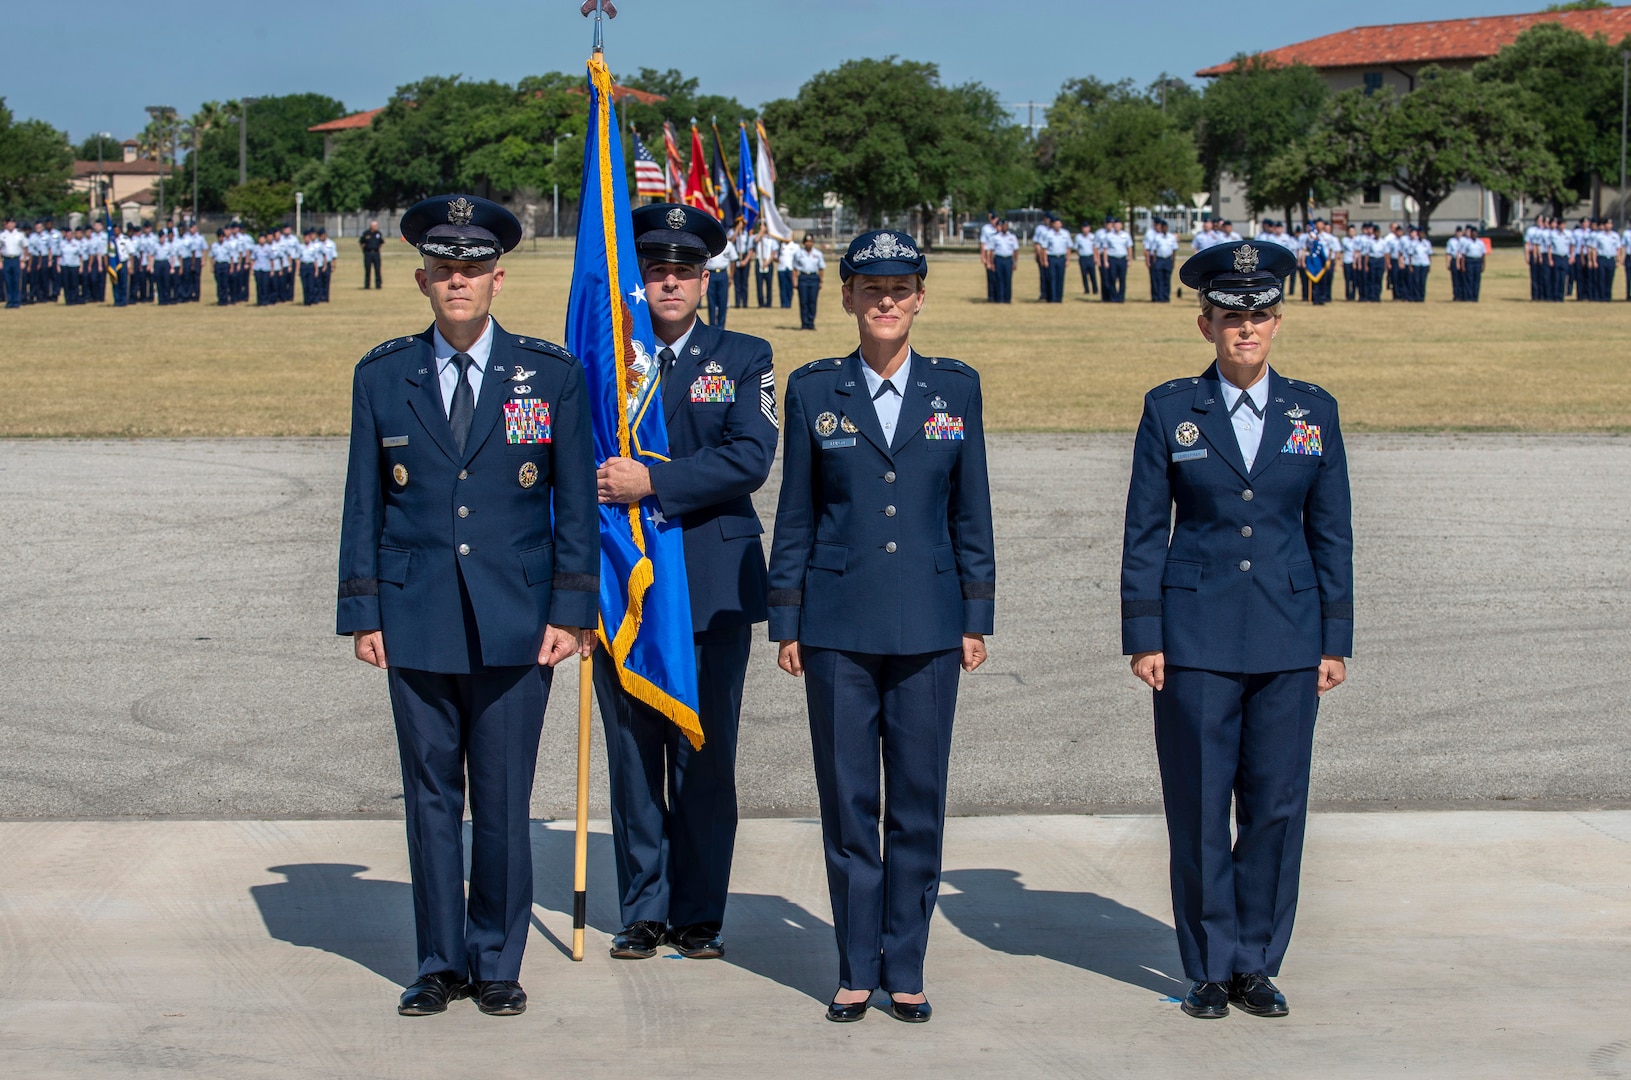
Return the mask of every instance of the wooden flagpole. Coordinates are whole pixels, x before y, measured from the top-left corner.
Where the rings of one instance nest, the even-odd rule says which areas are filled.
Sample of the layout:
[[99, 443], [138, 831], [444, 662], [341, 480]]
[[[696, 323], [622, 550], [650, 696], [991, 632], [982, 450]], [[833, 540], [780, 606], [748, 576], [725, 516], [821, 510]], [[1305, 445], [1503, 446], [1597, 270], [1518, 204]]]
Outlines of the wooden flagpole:
[[580, 963], [584, 958], [584, 937], [586, 917], [587, 835], [590, 746], [590, 722], [592, 691], [592, 657], [585, 657], [579, 663], [578, 753], [573, 918], [572, 959]]

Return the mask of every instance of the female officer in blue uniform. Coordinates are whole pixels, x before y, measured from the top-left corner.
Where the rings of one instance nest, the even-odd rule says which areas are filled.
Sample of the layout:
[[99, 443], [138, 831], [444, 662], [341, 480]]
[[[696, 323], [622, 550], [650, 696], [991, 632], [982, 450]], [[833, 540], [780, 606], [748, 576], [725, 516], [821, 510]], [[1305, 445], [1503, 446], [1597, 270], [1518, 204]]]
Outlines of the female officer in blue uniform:
[[[978, 375], [960, 361], [921, 356], [909, 347], [911, 324], [923, 305], [926, 262], [909, 236], [885, 229], [854, 239], [840, 267], [844, 308], [858, 321], [860, 347], [846, 358], [815, 361], [791, 376], [786, 394], [784, 467], [769, 574], [770, 637], [780, 643], [779, 666], [805, 678], [830, 893], [839, 954], [839, 989], [827, 1011], [828, 1020], [862, 1020], [874, 989], [889, 991], [893, 1016], [911, 1023], [930, 1019], [921, 970], [938, 887], [948, 764], [959, 669], [972, 672], [986, 659], [984, 637], [993, 631], [995, 579], [993, 535]], [[880, 852], [880, 756], [887, 801]]]
[[[1126, 518], [1122, 572], [1122, 637], [1134, 674], [1154, 690], [1155, 733], [1171, 849], [1171, 883], [1180, 956], [1193, 986], [1182, 1003], [1183, 1011], [1198, 1018], [1222, 1018], [1232, 1003], [1257, 1016], [1284, 1016], [1287, 1002], [1272, 982], [1286, 953], [1296, 905], [1318, 697], [1342, 682], [1352, 645], [1352, 538], [1349, 484], [1336, 402], [1318, 386], [1286, 379], [1267, 365], [1281, 321], [1282, 282], [1294, 267], [1294, 256], [1275, 245], [1239, 243], [1213, 247], [1184, 264], [1181, 280], [1201, 296], [1200, 330], [1217, 356], [1202, 376], [1167, 382], [1148, 393], [1136, 441]], [[1231, 796], [1238, 838], [1230, 845]]]

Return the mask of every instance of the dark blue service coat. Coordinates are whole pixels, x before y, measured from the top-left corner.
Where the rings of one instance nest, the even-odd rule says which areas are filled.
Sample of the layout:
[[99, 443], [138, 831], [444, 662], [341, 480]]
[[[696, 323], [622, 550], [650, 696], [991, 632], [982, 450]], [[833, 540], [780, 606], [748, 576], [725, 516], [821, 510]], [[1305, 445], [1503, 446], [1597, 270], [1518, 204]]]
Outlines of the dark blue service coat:
[[[546, 625], [592, 627], [598, 624], [599, 547], [595, 469], [585, 376], [577, 360], [554, 344], [505, 332], [495, 321], [491, 351], [464, 454], [455, 451], [436, 371], [431, 331], [386, 342], [365, 356], [355, 370], [351, 437], [339, 563], [338, 634], [382, 629], [391, 666], [443, 673], [468, 673], [474, 668], [535, 665]], [[541, 422], [528, 432], [506, 423], [508, 413], [519, 407]]]
[[770, 568], [770, 639], [797, 640], [810, 647], [883, 655], [912, 655], [960, 648], [963, 633], [994, 633], [995, 558], [978, 373], [960, 361], [912, 355], [909, 389], [902, 402], [895, 448], [889, 447], [870, 401], [858, 351], [845, 358], [814, 361], [787, 380], [783, 477]]
[[1323, 655], [1349, 656], [1353, 646], [1353, 597], [1351, 500], [1336, 400], [1316, 385], [1285, 379], [1271, 369], [1264, 434], [1251, 471], [1245, 468], [1214, 364], [1202, 377], [1172, 381], [1148, 392], [1136, 438], [1126, 517], [1122, 574], [1122, 638], [1124, 654], [1163, 651], [1168, 665], [1224, 672], [1257, 673], [1316, 668]]
[[713, 328], [698, 320], [673, 369], [664, 372], [662, 391], [671, 460], [649, 465], [650, 481], [664, 515], [681, 518], [694, 630], [699, 632], [765, 621], [766, 567], [761, 537], [764, 530], [750, 498], [766, 481], [774, 459], [778, 437], [772, 349], [763, 339]]

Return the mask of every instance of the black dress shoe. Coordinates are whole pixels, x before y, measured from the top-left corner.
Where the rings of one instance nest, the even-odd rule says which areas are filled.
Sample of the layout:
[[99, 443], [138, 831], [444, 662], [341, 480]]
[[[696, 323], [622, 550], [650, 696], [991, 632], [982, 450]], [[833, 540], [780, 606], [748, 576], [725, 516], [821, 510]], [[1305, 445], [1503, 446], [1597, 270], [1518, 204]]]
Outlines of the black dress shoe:
[[398, 1013], [405, 1016], [423, 1016], [445, 1012], [449, 1002], [470, 996], [470, 987], [464, 978], [452, 972], [440, 972], [421, 977], [403, 992], [399, 1000]]
[[1250, 1014], [1263, 1017], [1282, 1017], [1288, 1015], [1289, 1009], [1285, 997], [1266, 975], [1259, 974], [1236, 974], [1228, 988], [1228, 1000]]
[[682, 956], [692, 959], [719, 959], [723, 953], [723, 946], [720, 934], [720, 925], [712, 923], [699, 923], [673, 929], [667, 935], [668, 940]]
[[923, 1023], [930, 1020], [932, 1013], [932, 1008], [926, 1000], [920, 1003], [902, 1002], [891, 998], [891, 1014], [895, 1019], [909, 1023]]
[[853, 1003], [843, 1004], [835, 1002], [829, 1002], [826, 1013], [826, 1019], [838, 1023], [846, 1023], [859, 1021], [864, 1019], [870, 1007], [870, 994], [869, 997]]
[[479, 1010], [485, 1014], [499, 1016], [517, 1015], [525, 1011], [527, 1004], [527, 995], [517, 981], [492, 980], [475, 983], [474, 992]]
[[619, 959], [643, 959], [653, 957], [662, 943], [666, 929], [664, 923], [648, 920], [631, 923], [615, 936], [610, 951], [611, 957]]
[[1195, 982], [1181, 1003], [1182, 1011], [1193, 1017], [1204, 1019], [1215, 1019], [1227, 1016], [1229, 1011], [1228, 1005], [1231, 995], [1226, 984], [1219, 982]]

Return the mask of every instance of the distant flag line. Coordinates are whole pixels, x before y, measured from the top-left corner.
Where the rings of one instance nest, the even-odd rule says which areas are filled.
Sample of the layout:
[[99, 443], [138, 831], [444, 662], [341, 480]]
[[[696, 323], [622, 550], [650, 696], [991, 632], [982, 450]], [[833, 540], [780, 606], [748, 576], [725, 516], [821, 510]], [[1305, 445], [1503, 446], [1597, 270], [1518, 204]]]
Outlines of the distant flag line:
[[637, 132], [632, 129], [635, 193], [640, 198], [687, 204], [708, 211], [728, 227], [739, 224], [751, 232], [762, 222], [771, 236], [780, 240], [792, 240], [792, 233], [775, 201], [776, 169], [763, 119], [754, 122], [757, 147], [755, 151], [745, 119], [738, 122], [737, 161], [733, 171], [717, 123], [709, 124], [713, 138], [711, 161], [708, 157], [701, 131], [695, 119], [691, 120], [689, 166], [684, 159], [673, 123], [664, 121], [662, 160], [658, 159]]

